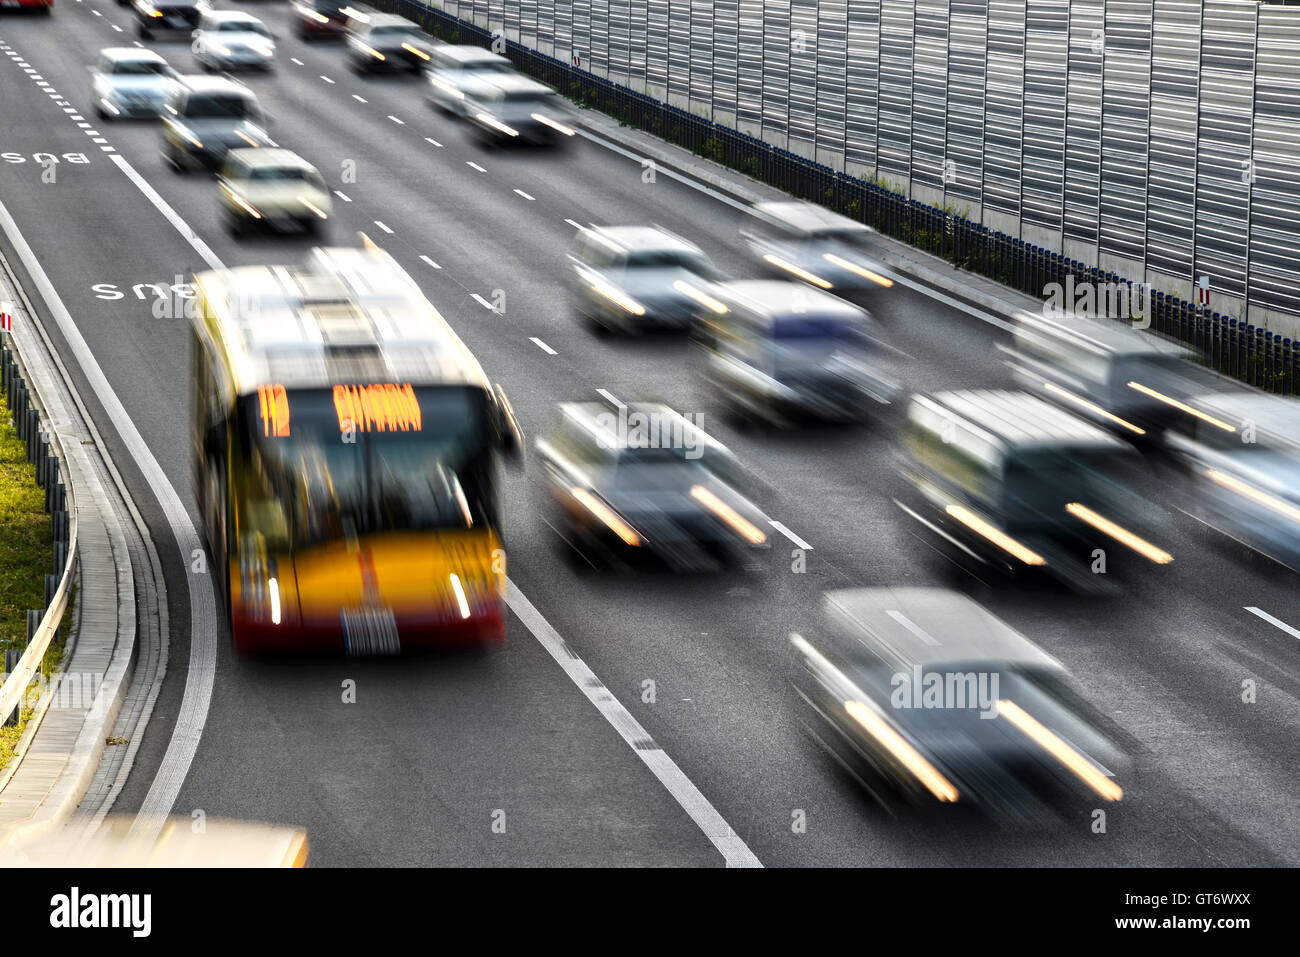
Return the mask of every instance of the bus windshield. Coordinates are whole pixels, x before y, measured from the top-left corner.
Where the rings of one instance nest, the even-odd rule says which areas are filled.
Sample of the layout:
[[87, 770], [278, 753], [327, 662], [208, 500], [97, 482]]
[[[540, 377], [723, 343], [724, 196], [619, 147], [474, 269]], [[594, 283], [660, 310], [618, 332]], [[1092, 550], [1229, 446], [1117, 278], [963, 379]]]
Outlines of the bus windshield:
[[[286, 534], [289, 547], [300, 548], [361, 535], [393, 531], [478, 528], [495, 525], [491, 434], [483, 391], [463, 386], [412, 387], [379, 385], [296, 390], [267, 387], [241, 400], [240, 434], [247, 448], [252, 498], [259, 498], [257, 484], [276, 518], [257, 530], [272, 540]], [[373, 401], [364, 397], [367, 390], [388, 390]], [[249, 508], [249, 516], [267, 511]]]

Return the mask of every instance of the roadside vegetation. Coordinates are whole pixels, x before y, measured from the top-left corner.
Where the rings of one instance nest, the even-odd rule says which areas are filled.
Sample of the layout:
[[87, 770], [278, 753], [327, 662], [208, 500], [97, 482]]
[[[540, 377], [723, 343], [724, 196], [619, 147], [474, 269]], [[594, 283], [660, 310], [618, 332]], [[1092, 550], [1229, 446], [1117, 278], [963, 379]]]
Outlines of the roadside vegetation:
[[[25, 459], [25, 448], [10, 420], [7, 407], [0, 406], [0, 673], [3, 669], [3, 650], [21, 647], [25, 644], [27, 609], [42, 607], [44, 598], [44, 572], [51, 567], [53, 548], [52, 525], [44, 510], [44, 492], [35, 482], [34, 471]], [[0, 728], [0, 770], [6, 766], [32, 712], [30, 708], [22, 708], [18, 724]], [[66, 634], [66, 626], [49, 648], [41, 671], [49, 675], [61, 660]]]

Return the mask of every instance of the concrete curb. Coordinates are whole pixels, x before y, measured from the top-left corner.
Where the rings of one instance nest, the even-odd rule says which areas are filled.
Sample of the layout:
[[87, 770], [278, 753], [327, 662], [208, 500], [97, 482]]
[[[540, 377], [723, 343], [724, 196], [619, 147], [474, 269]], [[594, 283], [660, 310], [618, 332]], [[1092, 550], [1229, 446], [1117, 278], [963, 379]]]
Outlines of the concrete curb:
[[55, 436], [63, 453], [64, 479], [70, 490], [78, 527], [77, 564], [79, 584], [75, 644], [70, 644], [60, 681], [92, 675], [98, 679], [89, 705], [47, 707], [39, 726], [0, 795], [0, 846], [39, 838], [68, 822], [92, 782], [111, 729], [126, 697], [136, 652], [135, 591], [131, 560], [123, 530], [104, 483], [107, 477], [96, 435], [53, 348], [7, 259], [0, 255], [0, 289], [21, 308], [15, 309], [16, 343], [21, 342], [22, 359], [32, 391], [39, 396], [45, 427]]

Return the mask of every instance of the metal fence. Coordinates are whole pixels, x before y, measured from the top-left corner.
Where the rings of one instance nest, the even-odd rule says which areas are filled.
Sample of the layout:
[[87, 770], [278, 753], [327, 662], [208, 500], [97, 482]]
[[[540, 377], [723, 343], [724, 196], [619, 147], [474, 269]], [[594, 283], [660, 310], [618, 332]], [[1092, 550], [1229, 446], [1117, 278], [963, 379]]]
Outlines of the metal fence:
[[[1096, 268], [810, 160], [598, 76], [414, 0], [371, 0], [374, 7], [399, 13], [419, 23], [430, 34], [451, 43], [493, 46], [504, 52], [521, 71], [546, 83], [572, 100], [801, 198], [813, 201], [869, 225], [881, 233], [1032, 296], [1043, 298], [1047, 286], [1073, 276], [1075, 284], [1112, 284], [1133, 292], [1129, 279]], [[1212, 368], [1269, 392], [1288, 394], [1300, 393], [1300, 343], [1171, 295], [1152, 292], [1151, 329], [1195, 348]]]

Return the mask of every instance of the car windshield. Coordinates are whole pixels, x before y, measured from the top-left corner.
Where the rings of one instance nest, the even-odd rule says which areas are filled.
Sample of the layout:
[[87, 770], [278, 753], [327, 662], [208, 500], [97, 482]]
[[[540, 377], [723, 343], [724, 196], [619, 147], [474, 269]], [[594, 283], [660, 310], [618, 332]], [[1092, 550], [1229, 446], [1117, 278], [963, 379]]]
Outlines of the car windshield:
[[628, 268], [662, 268], [677, 267], [695, 271], [702, 271], [703, 264], [699, 256], [685, 251], [667, 250], [649, 250], [629, 253], [626, 262]]
[[808, 315], [780, 316], [772, 323], [772, 338], [780, 342], [807, 340], [822, 340], [851, 341], [861, 338], [863, 331], [858, 324], [836, 317]]
[[251, 20], [233, 20], [222, 22], [217, 25], [217, 31], [228, 33], [253, 33], [269, 39], [271, 35], [267, 27], [259, 21]]
[[248, 98], [236, 95], [226, 95], [203, 95], [190, 97], [185, 106], [184, 115], [188, 118], [231, 118], [238, 119], [249, 118], [255, 115], [255, 109]]
[[113, 63], [111, 71], [114, 75], [147, 76], [170, 76], [174, 73], [165, 63], [147, 60], [126, 60]]
[[412, 37], [416, 36], [418, 32], [413, 27], [398, 25], [380, 26], [375, 28], [370, 32], [369, 36], [374, 39], [381, 39], [385, 40]]
[[251, 169], [247, 176], [247, 181], [264, 183], [275, 182], [305, 182], [314, 185], [324, 185], [321, 177], [313, 170], [296, 167], [266, 167]]
[[419, 388], [380, 385], [280, 392], [276, 398], [255, 394], [241, 399], [244, 438], [253, 476], [262, 487], [263, 506], [281, 512], [290, 545], [304, 547], [352, 535], [396, 531], [477, 527], [493, 523], [493, 467], [483, 391], [459, 386]]

